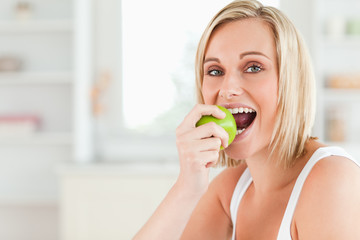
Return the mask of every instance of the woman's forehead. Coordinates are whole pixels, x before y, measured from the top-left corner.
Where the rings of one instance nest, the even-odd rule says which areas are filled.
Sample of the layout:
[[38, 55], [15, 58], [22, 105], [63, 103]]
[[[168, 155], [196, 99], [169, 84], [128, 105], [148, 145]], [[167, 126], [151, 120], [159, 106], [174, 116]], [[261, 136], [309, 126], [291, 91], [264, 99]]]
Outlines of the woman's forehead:
[[258, 52], [269, 57], [271, 59], [276, 59], [276, 53], [275, 42], [273, 34], [269, 24], [262, 20], [257, 18], [250, 18], [246, 19], [228, 22], [218, 26], [211, 35], [206, 50], [205, 55], [219, 55], [231, 53], [235, 53], [240, 54], [244, 52]]

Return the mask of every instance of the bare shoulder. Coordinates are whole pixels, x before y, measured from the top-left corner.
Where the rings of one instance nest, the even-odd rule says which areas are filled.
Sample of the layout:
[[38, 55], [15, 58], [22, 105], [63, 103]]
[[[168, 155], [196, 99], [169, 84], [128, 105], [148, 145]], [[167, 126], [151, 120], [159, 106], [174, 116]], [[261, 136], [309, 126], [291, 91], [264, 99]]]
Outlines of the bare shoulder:
[[230, 216], [230, 204], [233, 192], [240, 177], [247, 167], [248, 166], [244, 163], [236, 167], [230, 167], [225, 169], [218, 175], [214, 178], [210, 185], [209, 190], [215, 192], [223, 207], [226, 213]]
[[298, 234], [298, 238], [303, 239], [360, 239], [360, 230], [356, 223], [360, 217], [360, 168], [352, 161], [344, 157], [338, 156], [330, 156], [321, 160], [314, 166], [306, 180], [303, 187], [294, 217], [295, 222]]

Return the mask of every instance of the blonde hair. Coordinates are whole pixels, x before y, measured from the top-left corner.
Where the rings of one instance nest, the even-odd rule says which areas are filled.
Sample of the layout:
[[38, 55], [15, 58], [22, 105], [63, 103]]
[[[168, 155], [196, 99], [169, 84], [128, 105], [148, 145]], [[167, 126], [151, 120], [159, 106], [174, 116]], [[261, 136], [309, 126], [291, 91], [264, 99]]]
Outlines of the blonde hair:
[[[278, 158], [277, 163], [285, 168], [292, 166], [297, 159], [305, 153], [305, 144], [310, 137], [315, 115], [315, 82], [310, 59], [308, 52], [302, 37], [290, 20], [280, 11], [274, 7], [264, 6], [259, 2], [255, 0], [236, 0], [225, 7], [215, 15], [206, 28], [200, 40], [197, 51], [195, 63], [196, 83], [196, 87], [197, 99], [199, 103], [204, 103], [201, 89], [204, 72], [203, 65], [205, 53], [209, 39], [216, 28], [221, 25], [230, 22], [250, 18], [255, 18], [260, 19], [267, 23], [272, 31], [274, 37], [276, 49], [279, 76], [278, 83], [278, 90], [277, 113], [275, 126], [269, 147], [272, 155], [276, 152]], [[224, 166], [234, 166], [238, 165], [240, 161], [229, 158], [223, 151], [220, 155], [219, 165]]]

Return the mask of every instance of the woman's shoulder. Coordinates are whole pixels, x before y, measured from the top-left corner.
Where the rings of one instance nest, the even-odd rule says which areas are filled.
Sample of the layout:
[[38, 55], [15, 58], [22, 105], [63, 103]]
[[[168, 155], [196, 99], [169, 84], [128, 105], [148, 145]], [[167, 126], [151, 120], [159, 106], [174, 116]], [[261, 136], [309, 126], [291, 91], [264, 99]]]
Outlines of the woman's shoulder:
[[210, 185], [209, 190], [214, 192], [217, 196], [221, 203], [226, 213], [230, 216], [230, 205], [232, 196], [235, 188], [239, 179], [247, 167], [246, 163], [242, 163], [235, 167], [227, 167], [213, 179]]
[[[333, 191], [339, 191], [345, 187], [350, 188], [356, 187], [356, 184], [360, 184], [360, 166], [353, 160], [346, 157], [346, 156], [350, 156], [342, 149], [337, 147], [331, 147], [320, 144], [315, 144], [311, 155], [308, 156], [309, 158], [314, 156], [316, 152], [320, 150], [323, 152], [328, 152], [324, 155], [331, 155], [316, 160], [307, 177], [304, 183], [303, 188], [301, 192], [302, 197], [308, 193], [310, 193], [313, 191], [322, 192], [324, 195]], [[318, 198], [322, 195], [317, 194]]]
[[[332, 233], [332, 237], [339, 236], [354, 236], [353, 234], [360, 234], [359, 230], [355, 233], [353, 232], [354, 222], [357, 222], [360, 217], [360, 167], [351, 160], [342, 156], [329, 156], [318, 161], [314, 166], [308, 176], [303, 186], [294, 218], [296, 223], [297, 230], [301, 233], [304, 239], [311, 236], [309, 239], [318, 239], [327, 238], [326, 234]], [[339, 224], [345, 227], [338, 228]]]
[[[320, 160], [314, 165], [305, 182], [302, 191], [302, 195], [308, 194], [314, 191], [323, 193], [323, 195], [327, 195], [336, 191], [342, 191], [345, 189], [351, 189], [355, 187], [360, 187], [360, 167], [353, 161], [343, 156], [339, 156], [333, 155], [324, 158]], [[322, 195], [315, 194], [319, 197]]]

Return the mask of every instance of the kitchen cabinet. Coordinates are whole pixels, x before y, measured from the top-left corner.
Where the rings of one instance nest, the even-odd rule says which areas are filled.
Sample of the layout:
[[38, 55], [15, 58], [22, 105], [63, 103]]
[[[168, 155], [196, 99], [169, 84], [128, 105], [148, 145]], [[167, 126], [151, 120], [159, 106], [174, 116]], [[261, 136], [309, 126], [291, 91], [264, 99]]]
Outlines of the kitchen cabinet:
[[318, 93], [317, 117], [314, 129], [318, 136], [324, 141], [329, 144], [342, 146], [356, 157], [359, 158], [360, 134], [360, 125], [358, 120], [360, 116], [359, 106], [360, 100], [360, 2], [355, 0], [332, 0], [328, 1], [322, 0], [313, 1], [312, 38], [312, 53], [314, 61], [314, 69], [316, 74]]
[[[60, 233], [62, 240], [66, 240], [131, 239], [147, 221], [162, 201], [175, 182], [179, 173], [179, 167], [177, 163], [163, 162], [148, 162], [135, 163], [131, 162], [123, 163], [79, 164], [73, 164], [63, 165], [59, 170], [59, 174], [61, 190], [61, 196], [60, 200], [61, 204]], [[210, 180], [216, 177], [224, 168], [213, 168], [210, 172]]]
[[[0, 11], [0, 166], [0, 215], [3, 228], [0, 229], [0, 239], [53, 239], [57, 237], [58, 208], [58, 182], [56, 170], [58, 166], [68, 162], [89, 160], [92, 156], [92, 148], [87, 144], [91, 142], [92, 117], [90, 93], [93, 79], [91, 64], [92, 44], [90, 38], [93, 30], [91, 16], [90, 0], [34, 0], [24, 1], [2, 0]], [[36, 231], [46, 220], [49, 231]], [[15, 220], [4, 221], [4, 217]], [[45, 213], [37, 215], [37, 211]], [[30, 222], [29, 219], [38, 219]]]

